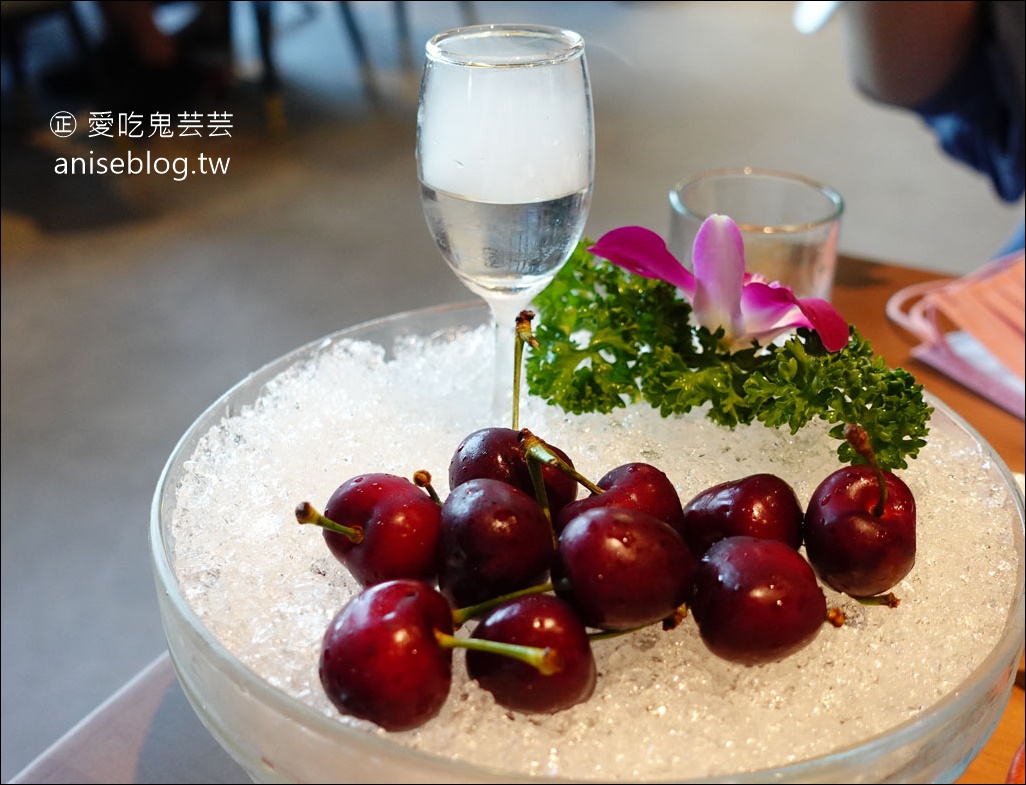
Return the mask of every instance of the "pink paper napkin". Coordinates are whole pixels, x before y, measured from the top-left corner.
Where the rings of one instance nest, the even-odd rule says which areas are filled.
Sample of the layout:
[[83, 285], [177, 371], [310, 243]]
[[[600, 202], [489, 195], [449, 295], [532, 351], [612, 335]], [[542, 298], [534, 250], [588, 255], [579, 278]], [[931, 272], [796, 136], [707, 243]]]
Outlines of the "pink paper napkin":
[[1023, 252], [1019, 252], [994, 261], [959, 279], [928, 282], [907, 287], [895, 293], [887, 303], [887, 315], [894, 322], [916, 336], [921, 343], [912, 350], [912, 356], [949, 376], [980, 395], [1022, 419], [1026, 419], [1026, 343], [1024, 339], [1024, 302], [1026, 298], [1026, 278]]

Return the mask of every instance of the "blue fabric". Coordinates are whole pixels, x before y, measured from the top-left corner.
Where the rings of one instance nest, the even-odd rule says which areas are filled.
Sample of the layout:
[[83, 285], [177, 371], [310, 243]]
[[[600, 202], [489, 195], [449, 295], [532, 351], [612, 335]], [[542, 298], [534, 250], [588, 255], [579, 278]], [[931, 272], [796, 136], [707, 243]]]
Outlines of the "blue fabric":
[[[1024, 126], [1026, 122], [1022, 81], [1023, 61], [1023, 8], [1021, 3], [993, 3], [984, 3], [983, 31], [979, 42], [966, 64], [940, 92], [913, 110], [930, 126], [947, 154], [987, 176], [998, 196], [1009, 204], [1023, 198], [1026, 165], [1024, 161]], [[1023, 250], [1025, 223], [1021, 221], [998, 255]]]
[[1024, 193], [1024, 134], [1021, 96], [1017, 101], [1014, 92], [1016, 88], [1008, 67], [1002, 63], [1003, 53], [995, 47], [980, 45], [966, 66], [939, 94], [914, 109], [934, 131], [945, 152], [988, 176], [998, 195], [1007, 202], [1016, 202]]

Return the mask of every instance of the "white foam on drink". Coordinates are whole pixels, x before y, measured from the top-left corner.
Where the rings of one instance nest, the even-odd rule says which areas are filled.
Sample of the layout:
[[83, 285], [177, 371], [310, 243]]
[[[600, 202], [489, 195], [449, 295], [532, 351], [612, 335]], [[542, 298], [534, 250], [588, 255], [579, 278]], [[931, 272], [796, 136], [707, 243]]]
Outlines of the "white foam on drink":
[[[327, 551], [319, 528], [296, 524], [292, 510], [302, 500], [322, 507], [335, 487], [358, 473], [385, 471], [407, 476], [427, 468], [444, 497], [448, 462], [462, 437], [489, 422], [490, 361], [491, 333], [477, 328], [426, 344], [408, 339], [391, 359], [374, 344], [344, 341], [279, 376], [252, 407], [212, 428], [192, 455], [179, 487], [173, 525], [175, 569], [188, 601], [212, 634], [260, 677], [329, 716], [411, 747], [524, 774], [611, 779], [703, 776], [756, 770], [818, 756], [879, 734], [917, 715], [956, 688], [991, 650], [1010, 611], [1018, 562], [1012, 532], [1014, 506], [981, 448], [955, 427], [933, 429], [928, 446], [902, 475], [917, 498], [919, 550], [915, 568], [895, 590], [902, 600], [898, 608], [867, 607], [828, 591], [828, 601], [850, 615], [844, 628], [824, 627], [810, 646], [780, 663], [747, 669], [719, 659], [707, 652], [690, 617], [670, 633], [655, 628], [595, 644], [600, 680], [591, 701], [553, 716], [526, 716], [505, 711], [464, 674], [462, 653], [455, 654], [453, 688], [442, 714], [418, 730], [389, 735], [367, 723], [340, 716], [321, 691], [317, 670], [321, 639], [331, 617], [359, 587]], [[664, 419], [645, 405], [611, 415], [571, 416], [530, 398], [522, 404], [520, 424], [565, 450], [585, 476], [595, 479], [622, 462], [642, 460], [658, 465], [673, 480], [684, 502], [711, 484], [765, 470], [789, 480], [804, 504], [820, 480], [839, 465], [825, 427], [814, 423], [795, 435], [757, 425], [731, 431], [696, 415]]]
[[431, 188], [478, 201], [511, 204], [546, 201], [581, 191], [591, 183], [592, 133], [587, 93], [583, 88], [586, 76], [580, 59], [554, 65], [519, 68], [465, 68], [449, 64], [435, 64], [427, 76], [419, 111], [419, 152], [420, 180]]

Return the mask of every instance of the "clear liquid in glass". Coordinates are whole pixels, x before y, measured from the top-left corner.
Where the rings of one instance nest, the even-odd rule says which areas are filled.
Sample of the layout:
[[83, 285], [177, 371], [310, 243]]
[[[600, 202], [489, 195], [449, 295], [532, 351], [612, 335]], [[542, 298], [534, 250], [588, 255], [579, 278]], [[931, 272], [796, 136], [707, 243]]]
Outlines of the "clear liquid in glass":
[[499, 204], [465, 198], [436, 189], [421, 182], [422, 204], [429, 227], [444, 258], [455, 273], [468, 288], [485, 298], [497, 294], [523, 298], [532, 297], [544, 288], [570, 255], [583, 230], [590, 194], [588, 188], [553, 199], [519, 204]]

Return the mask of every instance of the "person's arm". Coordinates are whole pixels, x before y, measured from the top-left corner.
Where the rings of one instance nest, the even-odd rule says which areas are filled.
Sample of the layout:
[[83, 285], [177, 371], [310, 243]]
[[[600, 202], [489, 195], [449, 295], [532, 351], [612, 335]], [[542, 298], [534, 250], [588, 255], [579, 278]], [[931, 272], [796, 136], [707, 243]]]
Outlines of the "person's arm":
[[970, 56], [980, 31], [980, 3], [957, 0], [868, 0], [845, 3], [841, 12], [848, 63], [853, 83], [866, 96], [882, 103], [910, 108], [922, 103], [943, 88]]

